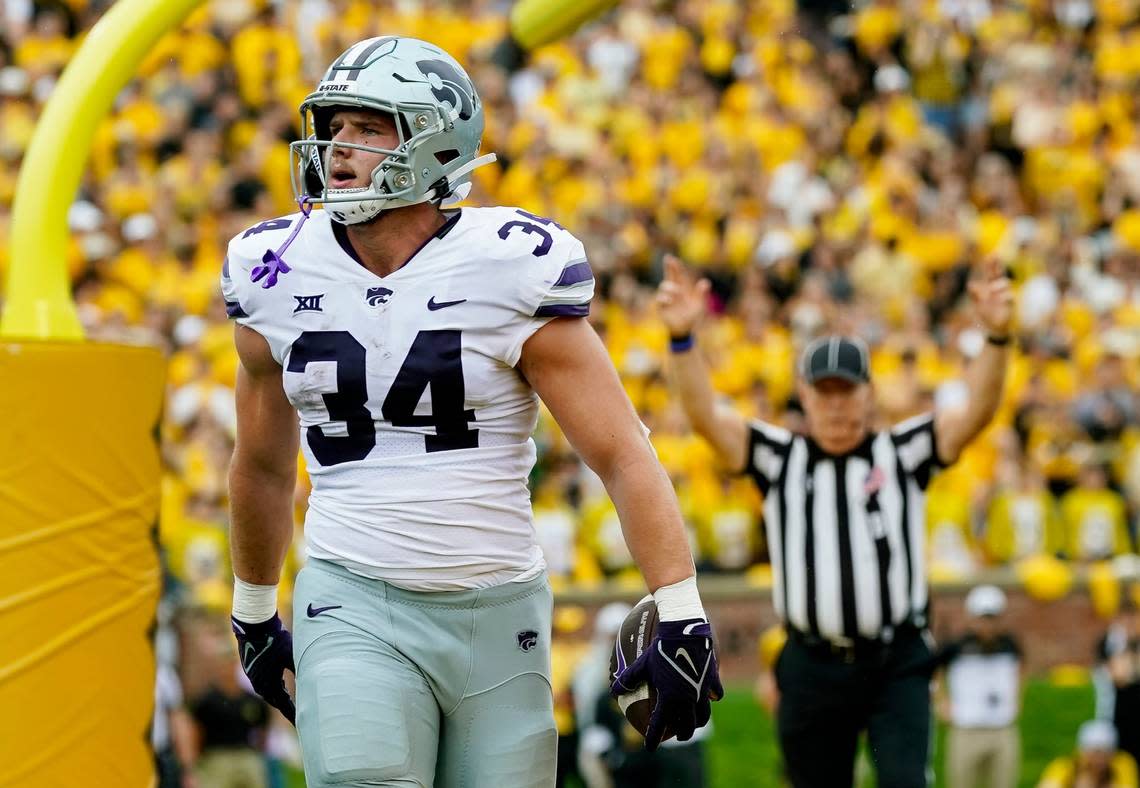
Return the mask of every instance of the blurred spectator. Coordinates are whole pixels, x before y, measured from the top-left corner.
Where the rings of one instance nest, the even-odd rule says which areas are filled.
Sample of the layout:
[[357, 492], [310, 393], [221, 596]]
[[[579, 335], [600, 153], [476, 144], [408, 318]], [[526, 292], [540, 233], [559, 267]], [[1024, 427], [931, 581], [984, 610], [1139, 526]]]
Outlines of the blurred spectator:
[[755, 696], [760, 705], [771, 717], [775, 718], [779, 700], [779, 688], [775, 678], [775, 666], [787, 640], [786, 630], [781, 623], [775, 623], [764, 630], [758, 641], [758, 657], [759, 669], [754, 689]]
[[628, 722], [613, 699], [607, 693], [597, 695], [594, 713], [595, 725], [609, 734], [609, 746], [601, 756], [613, 788], [642, 788], [656, 785], [658, 772], [654, 760], [654, 755], [644, 750], [644, 740]]
[[575, 670], [571, 686], [579, 732], [578, 743], [578, 767], [587, 788], [614, 788], [605, 755], [617, 744], [610, 728], [598, 722], [597, 713], [599, 704], [608, 700], [610, 680], [610, 658], [614, 651], [616, 638], [622, 623], [632, 608], [626, 602], [612, 602], [602, 607], [595, 617], [592, 637], [589, 649]]
[[1140, 421], [1140, 399], [1127, 378], [1125, 360], [1115, 353], [1107, 353], [1096, 365], [1094, 385], [1074, 402], [1074, 417], [1094, 440], [1101, 441], [1111, 438], [1118, 439], [1126, 426]]
[[1023, 458], [1005, 464], [1005, 474], [999, 473], [999, 481], [989, 504], [982, 541], [987, 559], [995, 563], [1006, 563], [1039, 554], [1054, 555], [1063, 549], [1063, 534], [1056, 501], [1047, 489], [1042, 474]]
[[177, 626], [177, 592], [169, 587], [160, 599], [156, 615], [155, 652], [156, 681], [154, 719], [151, 730], [151, 743], [154, 751], [157, 788], [184, 788], [193, 779], [186, 774], [186, 765], [193, 760], [192, 724], [184, 708], [182, 684], [179, 676], [180, 632]]
[[1017, 785], [1020, 760], [1020, 741], [1017, 723], [1021, 702], [1021, 651], [1016, 639], [1005, 627], [1006, 597], [998, 586], [985, 585], [972, 588], [964, 601], [970, 626], [960, 638], [942, 649], [939, 658], [945, 669], [945, 693], [938, 703], [940, 714], [949, 725], [946, 743], [946, 778], [948, 788], [973, 788], [984, 785], [990, 788], [1012, 788]]
[[[770, 718], [775, 719], [777, 714], [779, 701], [779, 688], [775, 674], [776, 664], [787, 641], [787, 633], [781, 621], [771, 625], [762, 632], [757, 645], [758, 665], [759, 669], [754, 687], [754, 695], [761, 708], [767, 713]], [[779, 786], [787, 785], [786, 771], [781, 756], [778, 752], [777, 757], [781, 758], [778, 770], [780, 777]]]
[[708, 783], [708, 770], [705, 764], [707, 747], [705, 743], [714, 733], [714, 723], [710, 720], [707, 724], [695, 730], [692, 738], [685, 742], [680, 742], [675, 737], [662, 742], [655, 754], [656, 782], [652, 783], [652, 788], [704, 788]]
[[1068, 556], [1075, 559], [1091, 560], [1102, 559], [1129, 552], [1132, 548], [1128, 525], [1126, 504], [1120, 493], [1108, 488], [1107, 471], [1100, 463], [1089, 463], [1083, 465], [1078, 475], [1077, 486], [1065, 493], [1060, 500], [1060, 509], [1065, 538], [1065, 549]]
[[1127, 752], [1135, 759], [1140, 757], [1140, 611], [1137, 607], [1136, 586], [1130, 586], [1122, 595], [1120, 611], [1097, 646], [1094, 685], [1096, 692], [1096, 718], [1112, 722], [1117, 732], [1120, 750]]
[[579, 768], [579, 744], [582, 728], [573, 686], [580, 665], [589, 653], [586, 644], [578, 635], [587, 623], [586, 613], [580, 606], [566, 604], [556, 606], [553, 617], [551, 654], [551, 680], [554, 699], [554, 716], [558, 739], [557, 747], [556, 788], [572, 785], [580, 779]]
[[269, 718], [269, 708], [245, 683], [235, 645], [227, 633], [214, 626], [208, 636], [214, 647], [208, 666], [209, 673], [208, 682], [202, 691], [188, 699], [188, 709], [194, 725], [195, 738], [193, 776], [197, 786], [201, 788], [268, 788], [267, 764], [262, 754]]
[[32, 29], [17, 44], [14, 55], [15, 65], [26, 69], [34, 76], [61, 71], [73, 54], [75, 43], [72, 39], [74, 31], [69, 35], [67, 18], [62, 7], [53, 7], [50, 3], [37, 6]]
[[1138, 783], [1136, 762], [1130, 754], [1117, 750], [1117, 736], [1112, 724], [1103, 720], [1090, 720], [1081, 725], [1078, 732], [1076, 751], [1073, 755], [1059, 757], [1049, 763], [1037, 784], [1037, 788], [1136, 788]]

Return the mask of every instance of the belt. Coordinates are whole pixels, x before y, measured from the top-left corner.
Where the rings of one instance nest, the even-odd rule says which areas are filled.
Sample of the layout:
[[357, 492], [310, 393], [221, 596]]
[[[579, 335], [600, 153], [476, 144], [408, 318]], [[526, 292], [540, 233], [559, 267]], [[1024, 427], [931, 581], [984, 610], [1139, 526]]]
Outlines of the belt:
[[889, 635], [878, 638], [855, 637], [838, 640], [808, 633], [788, 626], [789, 638], [815, 654], [833, 660], [850, 664], [858, 662], [875, 663], [882, 664], [891, 654], [893, 649], [900, 641], [905, 642], [914, 636], [918, 636], [921, 630], [913, 623], [905, 622], [891, 629]]

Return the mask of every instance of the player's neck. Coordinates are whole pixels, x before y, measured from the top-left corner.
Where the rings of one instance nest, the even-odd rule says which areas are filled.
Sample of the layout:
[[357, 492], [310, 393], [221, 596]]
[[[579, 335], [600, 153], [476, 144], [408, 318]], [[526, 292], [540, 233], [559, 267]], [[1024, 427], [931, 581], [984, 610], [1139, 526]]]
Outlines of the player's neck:
[[447, 218], [436, 206], [426, 203], [388, 210], [371, 222], [346, 226], [346, 235], [361, 265], [378, 276], [387, 276], [399, 269], [446, 223]]

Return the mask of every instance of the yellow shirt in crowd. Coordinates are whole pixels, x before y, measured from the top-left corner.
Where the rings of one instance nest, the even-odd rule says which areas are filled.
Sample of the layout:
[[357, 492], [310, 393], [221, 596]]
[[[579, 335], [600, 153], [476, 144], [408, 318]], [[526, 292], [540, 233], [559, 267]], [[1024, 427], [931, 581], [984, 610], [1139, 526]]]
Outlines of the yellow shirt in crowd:
[[1061, 498], [1060, 507], [1065, 535], [1065, 546], [1069, 556], [1076, 559], [1087, 559], [1102, 558], [1128, 552], [1131, 548], [1128, 532], [1126, 506], [1122, 496], [1109, 489], [1091, 490], [1076, 488], [1068, 492]]
[[1013, 490], [1002, 490], [994, 498], [990, 505], [983, 541], [986, 556], [991, 562], [1004, 563], [1037, 554], [1055, 554], [1064, 544], [1063, 530], [1055, 500], [1045, 490], [1025, 492]]
[[[1054, 760], [1046, 767], [1036, 788], [1075, 788], [1076, 766], [1074, 757], [1066, 756]], [[1133, 758], [1126, 753], [1120, 752], [1113, 756], [1111, 767], [1112, 781], [1107, 788], [1138, 788], [1137, 766]]]

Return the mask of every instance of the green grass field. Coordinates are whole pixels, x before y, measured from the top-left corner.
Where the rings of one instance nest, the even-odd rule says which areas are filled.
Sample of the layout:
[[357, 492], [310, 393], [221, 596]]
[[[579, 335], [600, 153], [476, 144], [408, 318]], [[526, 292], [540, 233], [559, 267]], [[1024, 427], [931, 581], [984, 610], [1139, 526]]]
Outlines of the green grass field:
[[[750, 685], [729, 686], [725, 699], [713, 706], [715, 732], [709, 744], [708, 764], [710, 773], [709, 788], [742, 788], [746, 786], [773, 788], [778, 785], [778, 757], [773, 720], [754, 701]], [[1090, 684], [1073, 688], [1055, 686], [1043, 680], [1033, 680], [1028, 683], [1021, 720], [1023, 756], [1020, 787], [1031, 788], [1050, 759], [1072, 750], [1078, 725], [1093, 715], [1093, 692]], [[937, 779], [935, 788], [945, 788], [942, 770], [944, 731], [939, 728], [933, 759]], [[303, 776], [291, 775], [289, 788], [304, 788]], [[859, 788], [871, 788], [874, 784], [873, 777], [867, 777]], [[826, 757], [826, 746], [821, 742], [820, 757]]]
[[[714, 705], [715, 734], [710, 741], [710, 788], [736, 788], [740, 786], [778, 786], [777, 751], [773, 720], [757, 705], [748, 686], [731, 686], [725, 699]], [[1041, 680], [1028, 682], [1021, 721], [1023, 757], [1020, 787], [1033, 787], [1042, 770], [1052, 758], [1070, 751], [1073, 746], [1077, 727], [1093, 715], [1093, 694], [1091, 685], [1072, 688], [1058, 687]], [[933, 760], [938, 788], [945, 786], [942, 774], [944, 730], [939, 728]], [[874, 786], [874, 778], [867, 778], [860, 788]], [[820, 757], [826, 757], [826, 749], [821, 742]]]

